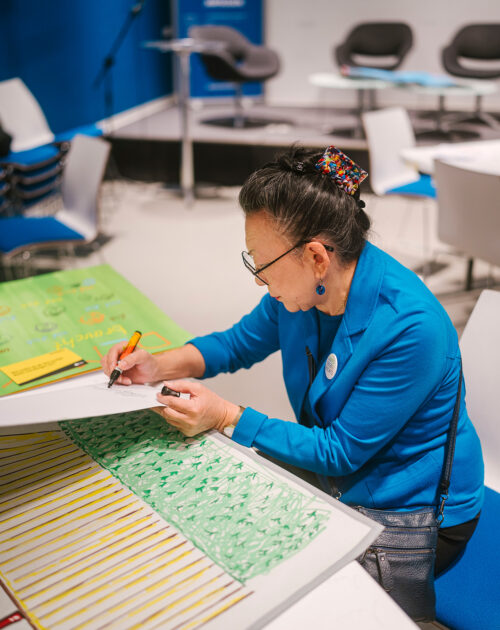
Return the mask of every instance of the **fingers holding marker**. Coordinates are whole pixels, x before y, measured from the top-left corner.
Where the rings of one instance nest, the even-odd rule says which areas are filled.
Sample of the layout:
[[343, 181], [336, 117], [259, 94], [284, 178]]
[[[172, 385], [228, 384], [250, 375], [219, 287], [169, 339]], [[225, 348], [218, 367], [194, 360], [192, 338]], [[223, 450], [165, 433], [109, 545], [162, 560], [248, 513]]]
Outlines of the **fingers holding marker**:
[[100, 361], [104, 372], [108, 377], [112, 371], [116, 366], [120, 353], [123, 348], [123, 344], [115, 344], [108, 352], [106, 355], [102, 356]]
[[133, 353], [142, 335], [141, 332], [136, 330], [132, 335], [130, 339], [126, 345], [122, 350], [119, 355], [118, 360], [116, 365], [111, 373], [110, 378], [108, 384], [109, 389], [119, 378], [124, 369], [130, 369], [125, 367], [119, 364], [129, 355]]
[[123, 371], [129, 370], [135, 366], [145, 362], [145, 361], [149, 355], [146, 350], [140, 349], [136, 349], [135, 351], [128, 355], [123, 358], [117, 359], [116, 365]]
[[111, 347], [107, 354], [101, 359], [101, 364], [103, 368], [108, 376], [116, 366], [119, 360], [119, 357], [125, 348], [127, 344], [122, 342], [120, 342]]
[[122, 374], [120, 375], [119, 375], [115, 382], [117, 384], [123, 385], [127, 386], [132, 385], [132, 380], [128, 377]]
[[197, 401], [193, 399], [190, 393], [185, 391], [192, 384], [187, 381], [176, 381], [174, 382], [165, 382], [161, 392], [157, 394], [157, 400], [165, 406], [162, 408], [161, 413], [167, 423], [176, 428], [188, 437], [193, 436], [210, 427], [199, 427], [199, 413]]
[[174, 400], [180, 402], [180, 408], [174, 404], [173, 406], [180, 409], [187, 409], [190, 407], [184, 405], [181, 400], [189, 401], [192, 397], [188, 386], [193, 384], [188, 381], [179, 381], [169, 382], [165, 381], [160, 393], [157, 394], [158, 401], [165, 405], [172, 406], [172, 401]]

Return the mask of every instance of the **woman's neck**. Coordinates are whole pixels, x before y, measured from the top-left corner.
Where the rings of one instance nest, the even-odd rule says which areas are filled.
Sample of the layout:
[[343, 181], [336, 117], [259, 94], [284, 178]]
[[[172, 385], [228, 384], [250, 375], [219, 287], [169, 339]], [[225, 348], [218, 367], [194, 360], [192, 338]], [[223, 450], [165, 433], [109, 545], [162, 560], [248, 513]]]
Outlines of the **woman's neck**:
[[339, 315], [344, 313], [346, 306], [351, 285], [354, 274], [356, 268], [357, 260], [345, 265], [341, 265], [335, 262], [330, 268], [328, 273], [323, 282], [326, 289], [324, 296], [324, 300], [315, 307], [327, 315]]

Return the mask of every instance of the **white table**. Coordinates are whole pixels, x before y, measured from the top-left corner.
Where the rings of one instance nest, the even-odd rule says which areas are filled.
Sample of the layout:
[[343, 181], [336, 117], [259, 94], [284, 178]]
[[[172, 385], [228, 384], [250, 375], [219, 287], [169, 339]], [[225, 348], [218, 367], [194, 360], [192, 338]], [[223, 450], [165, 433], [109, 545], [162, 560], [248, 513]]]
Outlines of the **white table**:
[[181, 111], [181, 134], [182, 138], [180, 180], [182, 192], [187, 205], [192, 205], [194, 198], [194, 177], [193, 154], [193, 144], [190, 129], [189, 103], [190, 93], [190, 54], [224, 49], [224, 44], [220, 42], [206, 42], [198, 41], [192, 38], [182, 38], [180, 39], [153, 41], [145, 42], [143, 47], [154, 49], [163, 52], [174, 52], [179, 62], [179, 83], [177, 89]]
[[325, 581], [266, 626], [264, 630], [303, 630], [308, 627], [317, 630], [330, 630], [335, 627], [344, 630], [417, 630], [416, 624], [401, 610], [389, 596], [366, 572], [357, 562], [353, 561]]
[[[437, 159], [477, 172], [500, 175], [500, 140], [454, 143], [445, 143], [429, 146], [414, 147], [402, 150], [400, 155], [407, 162], [423, 173], [434, 174], [434, 161]], [[469, 257], [467, 267], [465, 283], [465, 290], [470, 290], [472, 286], [472, 280], [474, 259]]]
[[447, 162], [460, 165], [461, 167], [486, 173], [500, 174], [500, 140], [485, 140], [481, 141], [456, 143], [443, 143], [430, 146], [424, 146], [408, 148], [401, 151], [402, 158], [423, 173], [432, 174], [434, 170], [434, 159], [441, 159]]
[[[364, 134], [361, 116], [363, 112], [374, 107], [374, 95], [375, 91], [382, 90], [392, 86], [391, 83], [377, 79], [363, 78], [352, 78], [333, 73], [314, 73], [309, 76], [309, 82], [316, 87], [329, 89], [342, 90], [348, 89], [357, 91], [358, 101], [358, 106], [355, 113], [358, 119], [357, 125], [353, 128], [341, 129], [332, 129], [329, 133], [358, 138], [363, 138]], [[371, 102], [367, 105], [367, 94]]]

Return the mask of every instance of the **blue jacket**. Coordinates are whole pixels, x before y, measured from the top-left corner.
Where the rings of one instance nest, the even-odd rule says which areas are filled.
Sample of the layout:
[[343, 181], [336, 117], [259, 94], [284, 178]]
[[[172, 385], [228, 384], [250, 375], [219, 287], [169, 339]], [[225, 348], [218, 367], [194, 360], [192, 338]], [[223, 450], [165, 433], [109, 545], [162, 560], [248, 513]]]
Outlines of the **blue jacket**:
[[[449, 425], [453, 412], [458, 387], [460, 354], [456, 332], [447, 314], [438, 301], [414, 273], [368, 242], [359, 258], [351, 286], [345, 312], [331, 348], [336, 360], [326, 369], [325, 362], [320, 366], [308, 394], [316, 425], [311, 428], [297, 423], [269, 417], [251, 408], [244, 410], [232, 438], [243, 445], [256, 448], [280, 460], [322, 475], [335, 477], [345, 503], [379, 508], [414, 509], [435, 504]], [[299, 418], [309, 382], [308, 364], [305, 351], [307, 345], [317, 359], [318, 349], [317, 317], [313, 311], [291, 313], [267, 293], [257, 307], [229, 330], [191, 340], [203, 355], [206, 365], [205, 377], [248, 367], [281, 349], [285, 384], [295, 415]], [[483, 497], [483, 464], [480, 442], [466, 411], [465, 396], [462, 397], [449, 497], [446, 504], [444, 527], [456, 525], [474, 518], [481, 508]]]

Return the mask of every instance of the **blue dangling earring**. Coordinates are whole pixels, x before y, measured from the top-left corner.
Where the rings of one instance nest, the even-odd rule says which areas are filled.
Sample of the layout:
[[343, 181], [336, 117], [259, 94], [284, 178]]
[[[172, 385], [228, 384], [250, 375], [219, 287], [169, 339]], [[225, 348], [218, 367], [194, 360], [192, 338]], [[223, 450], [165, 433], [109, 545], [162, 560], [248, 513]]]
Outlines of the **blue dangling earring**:
[[325, 285], [320, 284], [316, 287], [316, 291], [318, 295], [322, 295], [324, 294], [326, 290], [324, 286]]

